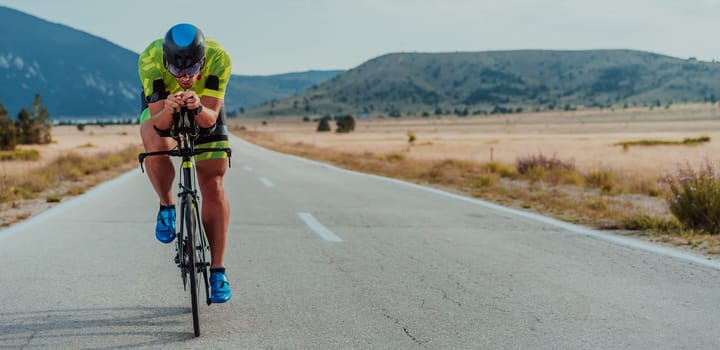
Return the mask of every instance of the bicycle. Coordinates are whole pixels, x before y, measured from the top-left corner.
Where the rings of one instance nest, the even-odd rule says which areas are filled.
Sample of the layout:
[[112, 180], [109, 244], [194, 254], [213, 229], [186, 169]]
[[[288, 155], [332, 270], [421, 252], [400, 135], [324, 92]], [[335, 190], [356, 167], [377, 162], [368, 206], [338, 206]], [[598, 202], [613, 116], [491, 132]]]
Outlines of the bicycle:
[[200, 336], [199, 311], [200, 278], [204, 281], [206, 301], [207, 305], [211, 304], [208, 275], [209, 261], [206, 257], [209, 247], [208, 241], [202, 224], [199, 207], [200, 199], [196, 189], [194, 156], [209, 152], [226, 152], [230, 166], [231, 148], [195, 148], [195, 140], [204, 133], [211, 133], [211, 130], [201, 129], [194, 121], [195, 111], [183, 107], [178, 111], [173, 112], [173, 124], [168, 132], [157, 131], [160, 135], [172, 137], [178, 144], [172, 150], [140, 153], [138, 157], [143, 173], [144, 171], [144, 161], [146, 157], [165, 155], [181, 158], [180, 178], [178, 195], [180, 202], [179, 230], [176, 235], [176, 247], [178, 254], [175, 261], [180, 270], [184, 290], [187, 291], [187, 283], [189, 278], [194, 336]]

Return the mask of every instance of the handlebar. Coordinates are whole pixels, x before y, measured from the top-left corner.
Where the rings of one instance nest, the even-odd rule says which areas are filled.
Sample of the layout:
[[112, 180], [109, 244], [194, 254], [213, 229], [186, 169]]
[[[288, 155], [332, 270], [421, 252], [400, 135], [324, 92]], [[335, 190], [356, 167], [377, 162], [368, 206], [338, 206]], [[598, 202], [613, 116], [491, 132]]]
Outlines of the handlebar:
[[[154, 156], [167, 155], [173, 157], [190, 157], [198, 155], [209, 152], [225, 152], [229, 160], [231, 157], [233, 151], [229, 148], [209, 148], [177, 149], [178, 148], [170, 150], [140, 153], [138, 157], [141, 167], [141, 169], [144, 173], [144, 166], [143, 166], [145, 158], [150, 156]], [[228, 161], [229, 167], [231, 167], [232, 162]]]
[[170, 130], [170, 136], [174, 139], [178, 140], [181, 135], [188, 136], [193, 140], [198, 137], [200, 128], [195, 122], [196, 110], [191, 110], [184, 106], [182, 106], [179, 111], [175, 109], [172, 114], [173, 119], [173, 123]]
[[[144, 159], [150, 156], [154, 156], [167, 155], [173, 157], [178, 157], [187, 158], [209, 152], [225, 152], [229, 160], [232, 153], [230, 148], [194, 148], [194, 141], [198, 136], [212, 133], [214, 126], [209, 129], [200, 128], [195, 122], [194, 118], [197, 112], [184, 106], [179, 111], [175, 110], [172, 115], [173, 119], [173, 123], [169, 131], [169, 136], [176, 140], [178, 145], [175, 149], [170, 150], [140, 153], [138, 157], [141, 167], [141, 169], [144, 173]], [[229, 168], [232, 163], [229, 161]]]

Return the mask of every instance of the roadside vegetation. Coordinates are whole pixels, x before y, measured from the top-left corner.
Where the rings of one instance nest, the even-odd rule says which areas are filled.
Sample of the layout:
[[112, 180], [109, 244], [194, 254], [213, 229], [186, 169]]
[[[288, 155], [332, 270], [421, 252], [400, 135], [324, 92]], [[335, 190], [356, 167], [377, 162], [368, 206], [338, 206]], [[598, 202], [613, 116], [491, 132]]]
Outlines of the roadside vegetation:
[[[0, 166], [16, 165], [26, 163], [27, 170], [17, 174], [4, 172], [0, 176], [0, 210], [3, 214], [0, 218], [0, 226], [5, 226], [26, 218], [32, 214], [26, 208], [37, 202], [58, 203], [65, 197], [81, 194], [96, 184], [118, 175], [136, 165], [138, 147], [132, 147], [112, 153], [100, 153], [93, 156], [85, 156], [70, 152], [50, 160], [44, 160], [40, 151], [17, 145], [43, 145], [53, 142], [48, 110], [42, 103], [41, 95], [35, 95], [31, 109], [23, 108], [14, 119], [9, 117], [9, 112], [0, 101]], [[95, 147], [89, 143], [81, 146], [83, 148]]]
[[35, 199], [46, 196], [49, 202], [58, 202], [65, 196], [74, 196], [82, 193], [87, 189], [107, 178], [128, 170], [136, 165], [137, 155], [140, 149], [136, 147], [131, 147], [116, 153], [108, 154], [100, 154], [93, 156], [84, 156], [74, 153], [69, 153], [59, 156], [46, 165], [38, 168], [32, 169], [21, 175], [0, 177], [0, 205], [17, 201]]
[[236, 134], [251, 142], [276, 151], [330, 163], [343, 168], [397, 178], [412, 182], [429, 185], [518, 208], [529, 210], [570, 222], [601, 229], [611, 229], [618, 232], [676, 246], [684, 246], [711, 256], [720, 255], [720, 171], [710, 162], [697, 171], [686, 165], [673, 174], [651, 181], [618, 174], [610, 170], [598, 169], [585, 173], [577, 170], [573, 162], [542, 154], [537, 154], [518, 158], [514, 165], [495, 162], [480, 163], [465, 160], [447, 159], [433, 161], [414, 159], [401, 152], [384, 154], [369, 152], [350, 152], [321, 148], [302, 142], [289, 143], [269, 133], [243, 130]]
[[702, 136], [697, 138], [686, 138], [681, 141], [663, 140], [646, 139], [640, 140], [627, 141], [616, 144], [616, 145], [621, 146], [626, 149], [632, 146], [648, 146], [671, 145], [696, 145], [712, 141], [709, 136]]
[[[96, 154], [92, 156], [84, 156], [72, 152], [59, 156], [44, 166], [33, 168], [19, 175], [0, 175], [0, 208], [5, 213], [0, 219], [0, 227], [5, 226], [24, 219], [32, 215], [32, 207], [44, 202], [49, 203], [59, 203], [65, 198], [80, 195], [99, 183], [112, 178], [137, 166], [137, 155], [140, 151], [140, 147], [129, 147], [116, 152]], [[33, 150], [24, 151], [15, 149], [15, 153], [28, 153], [34, 155], [25, 161], [31, 162], [36, 160], [37, 151]]]
[[40, 154], [37, 150], [29, 149], [14, 149], [12, 150], [0, 150], [0, 161], [13, 161], [17, 160], [22, 161], [32, 161], [40, 159]]

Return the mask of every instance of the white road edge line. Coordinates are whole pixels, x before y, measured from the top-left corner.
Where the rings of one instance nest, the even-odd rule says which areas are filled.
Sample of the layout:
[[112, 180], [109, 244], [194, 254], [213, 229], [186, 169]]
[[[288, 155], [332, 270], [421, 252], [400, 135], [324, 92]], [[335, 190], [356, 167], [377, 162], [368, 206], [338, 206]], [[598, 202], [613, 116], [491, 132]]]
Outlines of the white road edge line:
[[422, 190], [478, 205], [501, 212], [537, 221], [575, 233], [614, 243], [623, 246], [671, 257], [702, 266], [720, 269], [720, 260], [712, 260], [706, 257], [672, 248], [662, 246], [641, 240], [596, 230], [572, 224], [537, 214], [506, 207], [483, 200], [463, 196], [391, 178], [357, 172], [340, 168], [316, 161], [277, 152], [255, 145], [233, 135], [233, 138], [249, 146], [274, 154], [298, 160], [305, 163], [323, 167], [332, 170], [354, 175], [374, 178]]
[[326, 241], [335, 242], [343, 242], [340, 238], [315, 219], [310, 213], [301, 212], [297, 214], [312, 230]]
[[252, 166], [248, 165], [244, 165], [243, 168], [245, 171], [249, 172], [253, 171], [253, 170]]
[[270, 180], [264, 177], [261, 177], [259, 180], [267, 187], [273, 187], [274, 185]]

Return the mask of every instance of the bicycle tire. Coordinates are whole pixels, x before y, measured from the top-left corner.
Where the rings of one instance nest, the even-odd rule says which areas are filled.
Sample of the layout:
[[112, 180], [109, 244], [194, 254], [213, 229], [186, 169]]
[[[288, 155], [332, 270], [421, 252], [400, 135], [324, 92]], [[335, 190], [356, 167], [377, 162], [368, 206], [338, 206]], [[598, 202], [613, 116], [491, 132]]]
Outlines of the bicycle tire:
[[183, 213], [188, 231], [186, 235], [187, 242], [186, 249], [189, 258], [188, 261], [188, 271], [190, 282], [191, 305], [192, 313], [194, 336], [196, 337], [200, 336], [199, 312], [198, 297], [198, 290], [197, 271], [198, 271], [196, 262], [197, 258], [196, 252], [197, 250], [195, 242], [196, 232], [197, 228], [196, 223], [196, 219], [193, 212], [193, 201], [186, 197]]
[[[208, 275], [208, 269], [210, 265], [207, 260], [207, 254], [209, 247], [207, 237], [202, 226], [198, 226], [197, 232], [197, 240], [196, 245], [197, 259], [196, 261], [198, 269], [198, 280], [203, 279], [206, 301], [207, 306], [211, 305], [210, 290]], [[196, 222], [200, 222], [200, 212], [198, 204], [194, 205]], [[198, 297], [200, 294], [200, 288], [202, 288], [202, 284], [198, 283]]]

